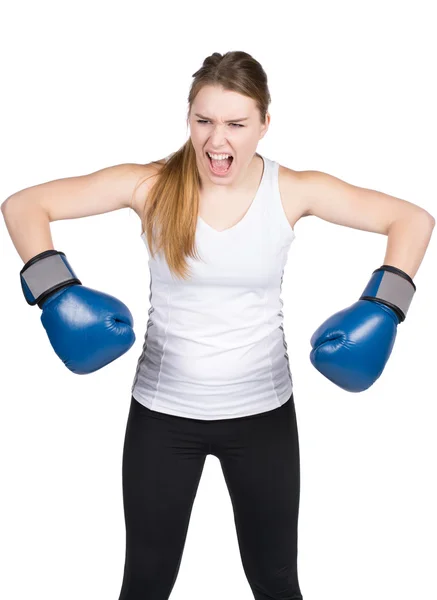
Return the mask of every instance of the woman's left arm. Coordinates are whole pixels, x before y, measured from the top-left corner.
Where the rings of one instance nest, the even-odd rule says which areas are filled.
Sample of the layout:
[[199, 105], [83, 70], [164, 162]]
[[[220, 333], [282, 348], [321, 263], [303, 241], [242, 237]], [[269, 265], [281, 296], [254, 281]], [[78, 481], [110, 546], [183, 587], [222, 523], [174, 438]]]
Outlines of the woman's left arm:
[[357, 302], [329, 317], [312, 335], [310, 359], [314, 367], [331, 381], [347, 391], [358, 392], [366, 390], [379, 378], [392, 351], [396, 335], [397, 325], [404, 321], [416, 289], [413, 279], [421, 263], [430, 239], [435, 223], [434, 217], [424, 209], [412, 203], [380, 192], [351, 185], [335, 177], [316, 171], [307, 171], [300, 174], [301, 190], [299, 196], [306, 215], [313, 215], [337, 224], [387, 235], [388, 241], [384, 264], [373, 272], [369, 281]]
[[429, 212], [417, 205], [402, 199], [374, 190], [355, 186], [329, 174], [317, 171], [303, 171], [299, 173], [300, 186], [307, 215], [313, 215], [330, 222], [348, 227], [388, 235], [384, 264], [393, 266], [405, 272], [413, 279], [422, 261], [429, 243], [436, 220]]

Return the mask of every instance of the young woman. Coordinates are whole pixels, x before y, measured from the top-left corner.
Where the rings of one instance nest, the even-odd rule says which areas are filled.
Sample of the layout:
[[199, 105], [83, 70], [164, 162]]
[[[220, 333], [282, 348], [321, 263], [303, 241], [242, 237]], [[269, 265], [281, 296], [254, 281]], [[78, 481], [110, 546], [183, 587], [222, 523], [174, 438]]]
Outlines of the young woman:
[[281, 290], [284, 269], [297, 220], [310, 214], [340, 225], [389, 235], [384, 265], [374, 271], [358, 302], [325, 321], [313, 335], [311, 359], [315, 367], [335, 384], [353, 392], [368, 388], [381, 374], [393, 346], [397, 325], [404, 320], [415, 290], [413, 278], [425, 253], [435, 222], [430, 214], [416, 205], [376, 191], [358, 188], [319, 171], [295, 172], [257, 153], [257, 146], [268, 130], [270, 96], [265, 72], [257, 61], [243, 51], [209, 56], [195, 74], [188, 99], [189, 140], [168, 158], [144, 165], [122, 164], [84, 176], [54, 181], [20, 191], [6, 200], [1, 207], [13, 242], [24, 263], [20, 280], [27, 303], [41, 307], [41, 318], [54, 350], [74, 373], [91, 373], [119, 357], [134, 344], [133, 321], [128, 308], [116, 298], [83, 286], [63, 253], [53, 249], [49, 223], [55, 220], [93, 215], [127, 207], [133, 208], [141, 219], [144, 241], [150, 256], [150, 316], [134, 379], [123, 454], [123, 491], [126, 527], [126, 558], [120, 600], [165, 600], [170, 596], [180, 567], [191, 511], [207, 454], [214, 454], [220, 461], [231, 498], [244, 570], [256, 600], [302, 600], [297, 567], [298, 516], [300, 483], [299, 448], [292, 380], [284, 335]]

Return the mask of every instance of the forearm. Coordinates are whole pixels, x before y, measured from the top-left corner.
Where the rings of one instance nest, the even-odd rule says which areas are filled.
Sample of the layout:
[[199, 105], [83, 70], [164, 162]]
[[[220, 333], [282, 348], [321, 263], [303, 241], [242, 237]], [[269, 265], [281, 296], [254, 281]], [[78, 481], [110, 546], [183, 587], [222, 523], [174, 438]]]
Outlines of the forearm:
[[24, 263], [25, 263], [38, 254], [46, 250], [54, 249], [50, 228], [50, 223], [49, 218], [45, 210], [41, 207], [35, 204], [26, 203], [23, 197], [10, 197], [1, 206], [3, 216], [8, 231], [12, 241], [17, 251]]
[[406, 273], [413, 279], [417, 272], [426, 252], [433, 230], [435, 224], [432, 218], [428, 218], [426, 214], [406, 219], [399, 219], [394, 221], [389, 228], [386, 252], [383, 264], [397, 267]]

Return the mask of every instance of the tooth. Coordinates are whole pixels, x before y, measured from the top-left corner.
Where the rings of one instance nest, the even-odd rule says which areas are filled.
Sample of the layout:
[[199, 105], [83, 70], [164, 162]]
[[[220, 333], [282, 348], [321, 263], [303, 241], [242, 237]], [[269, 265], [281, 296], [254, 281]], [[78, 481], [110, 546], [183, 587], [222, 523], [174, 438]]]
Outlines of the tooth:
[[[213, 158], [216, 160], [223, 160], [230, 157], [231, 156], [226, 154], [222, 155], [223, 154], [216, 155], [212, 155], [212, 154], [208, 152], [208, 153], [211, 158], [215, 157]], [[218, 158], [214, 158], [216, 157], [218, 157]]]

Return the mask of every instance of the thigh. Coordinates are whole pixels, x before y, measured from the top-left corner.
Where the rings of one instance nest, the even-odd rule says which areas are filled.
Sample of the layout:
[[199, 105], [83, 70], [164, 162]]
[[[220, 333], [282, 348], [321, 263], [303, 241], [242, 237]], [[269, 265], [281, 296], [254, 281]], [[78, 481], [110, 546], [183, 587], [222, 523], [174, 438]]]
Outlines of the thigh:
[[300, 482], [299, 447], [294, 401], [292, 396], [282, 407], [261, 415], [254, 419], [241, 420], [233, 437], [239, 444], [231, 443], [221, 448], [219, 457], [233, 506], [235, 524], [242, 561], [245, 572], [256, 598], [301, 598], [297, 573], [297, 549]]
[[171, 591], [178, 571], [185, 542], [190, 516], [206, 456], [204, 443], [184, 430], [185, 420], [148, 409], [132, 398], [126, 431], [123, 453], [123, 495], [126, 530], [126, 561], [122, 597], [137, 597], [164, 598]]

